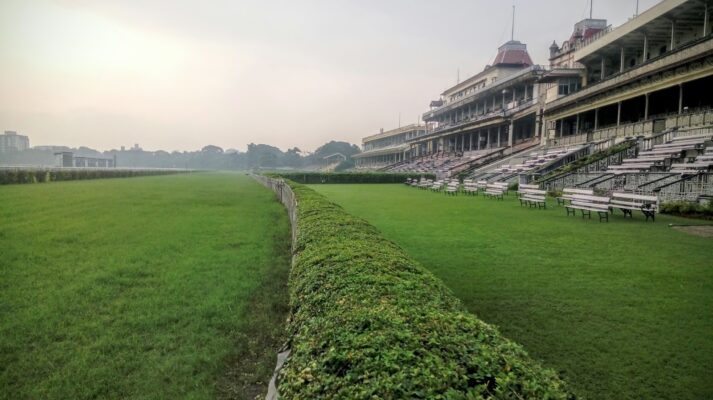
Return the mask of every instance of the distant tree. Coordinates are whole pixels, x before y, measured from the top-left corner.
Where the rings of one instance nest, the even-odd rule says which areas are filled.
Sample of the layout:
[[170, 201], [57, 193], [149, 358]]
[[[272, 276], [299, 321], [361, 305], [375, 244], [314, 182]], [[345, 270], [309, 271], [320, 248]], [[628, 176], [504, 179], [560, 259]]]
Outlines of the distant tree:
[[208, 145], [204, 147], [203, 147], [201, 151], [205, 153], [222, 154], [224, 153], [223, 149], [220, 147], [212, 145]]

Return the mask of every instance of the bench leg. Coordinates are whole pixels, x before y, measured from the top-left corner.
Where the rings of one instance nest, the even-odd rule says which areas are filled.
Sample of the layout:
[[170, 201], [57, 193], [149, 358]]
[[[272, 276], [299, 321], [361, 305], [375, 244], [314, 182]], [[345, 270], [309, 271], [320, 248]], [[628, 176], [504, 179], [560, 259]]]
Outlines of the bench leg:
[[621, 209], [622, 213], [623, 212], [625, 219], [627, 215], [628, 216], [631, 218], [633, 218], [632, 210], [626, 209]]
[[[589, 217], [590, 220], [591, 218], [591, 211], [587, 210], [581, 210], [582, 212], [582, 218], [586, 217], [585, 216], [585, 215]], [[586, 211], [586, 215], [585, 213]]]
[[655, 212], [649, 211], [642, 211], [644, 214], [646, 218], [646, 222], [648, 222], [648, 219], [651, 218], [653, 223], [654, 221], [655, 223]]
[[569, 216], [571, 212], [572, 216], [575, 216], [576, 214], [576, 210], [574, 209], [569, 208], [571, 207], [566, 207], [567, 215], [568, 216]]
[[607, 222], [609, 222], [609, 213], [605, 211], [606, 212], [599, 211], [599, 222], [601, 222], [603, 218], [606, 219]]

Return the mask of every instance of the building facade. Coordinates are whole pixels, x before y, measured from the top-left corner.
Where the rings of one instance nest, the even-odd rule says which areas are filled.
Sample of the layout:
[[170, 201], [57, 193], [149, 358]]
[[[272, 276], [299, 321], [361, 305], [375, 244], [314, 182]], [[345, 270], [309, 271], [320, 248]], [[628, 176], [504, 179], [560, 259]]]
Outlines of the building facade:
[[356, 167], [362, 169], [378, 169], [396, 163], [410, 160], [410, 147], [409, 142], [424, 136], [426, 133], [426, 127], [422, 125], [414, 124], [387, 131], [382, 129], [380, 133], [366, 137], [362, 139], [362, 152], [351, 157], [355, 162]]
[[3, 153], [17, 151], [22, 151], [26, 150], [30, 148], [29, 142], [29, 138], [27, 136], [18, 134], [14, 131], [5, 131], [3, 135], [0, 135], [0, 153]]
[[[556, 145], [590, 142], [614, 137], [647, 136], [669, 129], [686, 129], [713, 124], [713, 97], [709, 95], [713, 84], [713, 40], [710, 17], [711, 2], [698, 0], [665, 0], [615, 29], [605, 29], [575, 44], [574, 50], [570, 50], [573, 66], [580, 68], [580, 85], [571, 87], [572, 91], [562, 96], [550, 96], [545, 106], [546, 133], [544, 143]], [[552, 55], [559, 56], [560, 50]]]
[[440, 153], [453, 154], [490, 149], [497, 149], [515, 145], [538, 136], [539, 128], [538, 120], [540, 88], [539, 81], [546, 71], [546, 67], [534, 65], [525, 44], [512, 40], [501, 46], [493, 63], [487, 66], [483, 71], [444, 91], [439, 100], [431, 102], [431, 110], [423, 115], [423, 119], [431, 129], [424, 137], [411, 142], [410, 149], [412, 157], [426, 156]]
[[116, 155], [112, 158], [85, 157], [81, 156], [75, 156], [72, 152], [68, 152], [59, 152], [54, 154], [56, 159], [57, 166], [68, 168], [116, 168]]

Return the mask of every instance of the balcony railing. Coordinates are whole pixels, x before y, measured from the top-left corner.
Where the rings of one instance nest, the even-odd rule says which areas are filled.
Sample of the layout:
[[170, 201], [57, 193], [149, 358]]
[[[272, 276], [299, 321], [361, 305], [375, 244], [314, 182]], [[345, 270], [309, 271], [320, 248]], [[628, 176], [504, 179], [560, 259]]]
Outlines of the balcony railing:
[[435, 117], [437, 113], [454, 109], [471, 102], [476, 98], [498, 86], [502, 86], [525, 75], [532, 72], [549, 70], [549, 66], [533, 65], [501, 80], [499, 80], [488, 86], [482, 88], [469, 95], [455, 101], [445, 103], [444, 105], [423, 114], [424, 120]]
[[606, 28], [601, 31], [596, 33], [590, 37], [582, 41], [575, 43], [575, 50], [579, 50], [589, 45], [605, 36], [614, 29], [611, 24], [606, 27]]
[[635, 66], [622, 72], [618, 72], [607, 77], [603, 80], [593, 83], [584, 87], [578, 91], [557, 99], [547, 104], [548, 109], [553, 109], [565, 105], [572, 104], [598, 92], [620, 86], [632, 80], [642, 78], [647, 75], [653, 74], [666, 68], [677, 65], [690, 59], [710, 53], [713, 49], [713, 35], [710, 34], [704, 37], [682, 45], [675, 49], [660, 56], [648, 60], [644, 63]]

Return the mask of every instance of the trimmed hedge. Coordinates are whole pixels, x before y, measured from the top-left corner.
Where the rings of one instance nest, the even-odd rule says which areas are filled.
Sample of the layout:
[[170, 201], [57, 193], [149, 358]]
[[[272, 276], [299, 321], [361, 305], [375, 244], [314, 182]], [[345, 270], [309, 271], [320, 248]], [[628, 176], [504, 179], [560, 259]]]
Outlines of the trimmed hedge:
[[712, 219], [713, 217], [713, 203], [709, 203], [708, 205], [702, 205], [696, 202], [680, 201], [672, 201], [661, 204], [660, 209], [661, 213], [695, 218]]
[[533, 361], [520, 346], [502, 337], [498, 330], [465, 311], [460, 303], [442, 283], [395, 244], [385, 239], [377, 229], [362, 219], [353, 216], [311, 189], [289, 181], [297, 200], [296, 223], [297, 229], [290, 283], [291, 314], [288, 324], [290, 356], [279, 374], [278, 389], [282, 398], [293, 399], [487, 399], [570, 399], [574, 398], [556, 374]]
[[404, 183], [407, 178], [416, 178], [425, 177], [431, 179], [435, 179], [435, 174], [395, 173], [332, 173], [310, 172], [286, 172], [284, 173], [275, 173], [265, 174], [265, 176], [282, 178], [304, 184], [338, 184], [361, 183]]
[[44, 183], [45, 182], [96, 179], [109, 178], [115, 178], [172, 174], [188, 172], [187, 171], [167, 170], [142, 170], [120, 169], [107, 169], [103, 170], [89, 169], [0, 169], [0, 184]]

